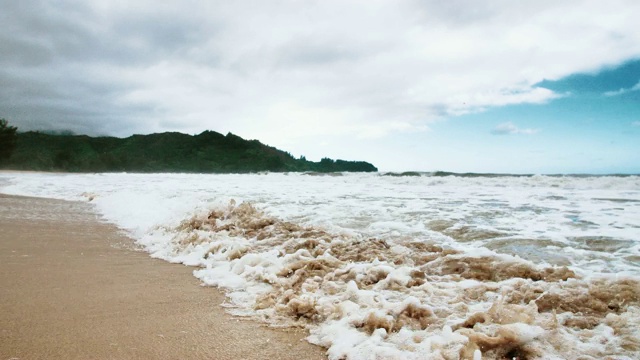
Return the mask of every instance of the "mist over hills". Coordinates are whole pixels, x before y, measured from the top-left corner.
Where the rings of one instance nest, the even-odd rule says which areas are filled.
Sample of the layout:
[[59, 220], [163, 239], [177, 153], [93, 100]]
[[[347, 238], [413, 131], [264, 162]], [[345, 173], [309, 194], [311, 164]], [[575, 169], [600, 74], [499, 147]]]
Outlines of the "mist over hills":
[[378, 169], [369, 162], [337, 160], [325, 158], [318, 162], [308, 161], [305, 157], [295, 158], [289, 153], [264, 144], [257, 140], [246, 140], [231, 133], [223, 135], [214, 131], [205, 131], [197, 135], [191, 135], [175, 132], [156, 133], [147, 135], [134, 135], [126, 138], [106, 137], [94, 137], [64, 133], [55, 134], [31, 131], [17, 134], [17, 144], [12, 155], [4, 165], [4, 169], [50, 171], [81, 172], [181, 172], [204, 173], [242, 173], [268, 171], [273, 172], [374, 172]]

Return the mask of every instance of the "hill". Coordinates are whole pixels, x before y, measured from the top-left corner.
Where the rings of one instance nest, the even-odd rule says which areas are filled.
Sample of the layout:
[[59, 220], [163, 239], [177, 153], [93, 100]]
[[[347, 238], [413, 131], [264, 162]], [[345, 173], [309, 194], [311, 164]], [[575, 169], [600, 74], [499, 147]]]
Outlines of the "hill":
[[175, 132], [158, 133], [147, 135], [134, 135], [126, 138], [104, 137], [92, 137], [84, 135], [56, 134], [49, 134], [38, 132], [17, 133], [17, 142], [14, 152], [5, 165], [4, 169], [50, 171], [81, 172], [181, 172], [204, 173], [242, 173], [266, 171], [277, 172], [345, 172], [349, 171], [368, 172], [377, 171], [376, 167], [364, 161], [347, 161], [324, 158], [319, 162], [308, 161], [303, 157], [297, 159], [286, 152], [263, 144], [257, 140], [246, 140], [229, 132], [226, 136], [213, 131], [206, 131], [194, 136]]

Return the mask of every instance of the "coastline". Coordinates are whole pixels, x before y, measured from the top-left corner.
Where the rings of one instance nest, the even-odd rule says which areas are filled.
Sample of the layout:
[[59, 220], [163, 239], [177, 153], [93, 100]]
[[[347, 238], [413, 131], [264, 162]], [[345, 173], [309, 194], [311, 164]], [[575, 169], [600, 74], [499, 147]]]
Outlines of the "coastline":
[[253, 321], [231, 316], [219, 306], [224, 300], [224, 294], [213, 288], [200, 286], [199, 282], [192, 274], [192, 268], [151, 258], [144, 252], [135, 250], [132, 240], [123, 235], [115, 226], [100, 222], [89, 204], [48, 199], [0, 195], [0, 318], [0, 358], [27, 359], [61, 358], [74, 359], [268, 359], [326, 359], [325, 350], [304, 341], [305, 333], [297, 329], [272, 329]]

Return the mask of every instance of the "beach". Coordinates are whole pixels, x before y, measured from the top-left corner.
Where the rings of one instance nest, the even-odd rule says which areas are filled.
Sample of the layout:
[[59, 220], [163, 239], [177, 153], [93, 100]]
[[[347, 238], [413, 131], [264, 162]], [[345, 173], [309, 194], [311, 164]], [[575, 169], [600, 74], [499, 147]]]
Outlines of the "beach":
[[0, 195], [0, 359], [278, 359], [325, 359], [324, 349], [304, 341], [305, 333], [298, 329], [272, 329], [253, 321], [231, 316], [220, 306], [225, 296], [216, 288], [200, 286], [200, 281], [191, 274], [194, 268], [150, 258], [148, 254], [135, 248], [134, 242], [113, 225], [103, 222], [87, 203], [26, 197]]
[[[530, 359], [639, 359], [640, 287], [639, 278], [640, 178], [633, 176], [531, 176], [475, 177], [423, 174], [416, 176], [386, 176], [378, 174], [343, 174], [339, 176], [309, 176], [305, 174], [69, 174], [0, 172], [0, 192], [7, 195], [0, 202], [0, 358], [181, 358], [244, 359], [323, 358], [324, 348], [329, 359], [365, 360], [370, 359], [442, 360], [523, 358]], [[272, 331], [264, 324], [308, 330], [308, 343], [299, 340], [307, 335], [294, 330]]]

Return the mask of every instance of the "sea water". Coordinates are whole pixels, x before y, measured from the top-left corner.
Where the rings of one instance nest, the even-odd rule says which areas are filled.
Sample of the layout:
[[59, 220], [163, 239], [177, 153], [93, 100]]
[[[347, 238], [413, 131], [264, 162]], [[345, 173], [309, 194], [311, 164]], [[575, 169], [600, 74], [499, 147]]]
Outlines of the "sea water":
[[253, 317], [276, 326], [299, 326], [309, 329], [308, 341], [326, 347], [330, 359], [532, 359], [640, 359], [640, 176], [503, 176], [499, 177], [421, 176], [399, 177], [376, 174], [262, 174], [240, 175], [154, 174], [78, 174], [0, 173], [0, 193], [92, 202], [101, 217], [125, 230], [154, 257], [194, 266], [194, 273], [203, 283], [221, 288], [227, 295], [226, 307], [234, 314]]

